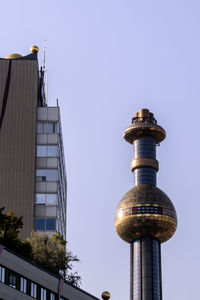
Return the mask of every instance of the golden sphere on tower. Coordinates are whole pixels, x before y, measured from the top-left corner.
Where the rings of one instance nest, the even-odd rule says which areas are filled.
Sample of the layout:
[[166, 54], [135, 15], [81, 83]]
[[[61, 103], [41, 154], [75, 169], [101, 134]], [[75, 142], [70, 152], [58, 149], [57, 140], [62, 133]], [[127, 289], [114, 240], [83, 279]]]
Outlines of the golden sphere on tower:
[[31, 53], [38, 53], [39, 51], [39, 47], [35, 45], [31, 47], [30, 50]]
[[104, 291], [101, 296], [103, 300], [107, 300], [110, 299], [110, 293], [108, 291]]
[[167, 195], [162, 191], [158, 188], [152, 185], [144, 184], [140, 184], [131, 189], [128, 193], [125, 194], [118, 206], [116, 211], [115, 220], [115, 227], [116, 231], [121, 238], [126, 242], [131, 243], [135, 240], [144, 236], [150, 236], [160, 241], [161, 243], [167, 241], [174, 233], [176, 229], [177, 225], [177, 218], [175, 209], [171, 201]]

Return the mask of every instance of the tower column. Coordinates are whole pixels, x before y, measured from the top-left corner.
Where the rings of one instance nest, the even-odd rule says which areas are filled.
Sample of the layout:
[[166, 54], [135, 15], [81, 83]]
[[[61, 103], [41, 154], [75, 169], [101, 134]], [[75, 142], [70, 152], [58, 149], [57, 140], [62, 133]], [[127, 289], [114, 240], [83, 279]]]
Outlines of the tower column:
[[134, 281], [133, 276], [133, 243], [130, 243], [130, 300], [133, 300], [133, 281], [134, 283], [133, 279]]
[[160, 245], [158, 241], [150, 237], [144, 237], [137, 240], [130, 245], [131, 253], [131, 269], [130, 267], [131, 272], [130, 277], [131, 281], [130, 288], [130, 300], [162, 300], [161, 283]]

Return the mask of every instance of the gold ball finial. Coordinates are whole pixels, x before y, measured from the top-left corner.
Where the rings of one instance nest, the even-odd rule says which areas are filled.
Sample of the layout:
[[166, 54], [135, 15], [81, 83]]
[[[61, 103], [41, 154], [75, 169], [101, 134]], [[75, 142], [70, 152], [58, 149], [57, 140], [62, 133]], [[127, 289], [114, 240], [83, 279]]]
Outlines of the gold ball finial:
[[39, 51], [39, 47], [35, 45], [31, 47], [30, 50], [31, 53], [38, 53]]
[[108, 291], [104, 291], [101, 296], [103, 300], [107, 300], [110, 299], [110, 293]]

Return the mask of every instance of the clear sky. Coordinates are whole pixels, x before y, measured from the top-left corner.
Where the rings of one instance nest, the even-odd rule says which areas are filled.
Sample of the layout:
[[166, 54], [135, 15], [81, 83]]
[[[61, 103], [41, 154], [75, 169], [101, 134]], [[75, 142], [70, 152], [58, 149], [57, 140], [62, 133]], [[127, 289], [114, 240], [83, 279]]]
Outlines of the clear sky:
[[39, 59], [41, 63], [43, 40], [47, 40], [46, 64], [49, 71], [49, 105], [55, 105], [57, 97], [61, 107], [68, 185], [68, 218], [67, 229], [69, 248], [80, 257], [81, 262], [77, 268], [82, 278], [82, 288], [99, 297], [103, 290], [110, 290], [113, 300], [124, 300], [129, 298], [129, 246], [116, 235], [113, 224], [116, 207], [122, 197], [133, 185], [133, 176], [130, 170], [130, 163], [133, 157], [133, 148], [122, 139], [123, 130], [130, 124], [133, 114], [141, 108], [149, 108], [155, 115], [159, 124], [167, 130], [167, 138], [157, 149], [157, 156], [160, 162], [160, 169], [158, 175], [158, 187], [165, 191], [175, 205], [178, 216], [178, 229], [174, 237], [162, 246], [163, 290], [164, 300], [180, 300], [199, 299], [200, 243], [200, 220], [199, 216], [200, 206], [199, 191], [200, 165], [199, 161], [200, 75], [200, 0], [67, 0], [1, 1], [0, 36], [0, 56], [3, 57], [14, 52], [24, 55], [28, 54], [30, 46], [39, 45]]

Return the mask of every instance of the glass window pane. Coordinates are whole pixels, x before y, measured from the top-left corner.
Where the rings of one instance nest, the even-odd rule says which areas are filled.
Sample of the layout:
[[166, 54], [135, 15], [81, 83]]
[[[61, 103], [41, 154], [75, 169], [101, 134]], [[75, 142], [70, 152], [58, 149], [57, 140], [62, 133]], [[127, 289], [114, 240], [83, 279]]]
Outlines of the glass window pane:
[[37, 169], [36, 172], [36, 176], [46, 176], [46, 169]]
[[41, 288], [41, 300], [46, 300], [46, 290], [43, 288]]
[[46, 204], [51, 205], [56, 205], [57, 203], [57, 194], [46, 194]]
[[41, 133], [48, 134], [57, 133], [57, 123], [55, 122], [38, 122], [37, 125], [37, 133]]
[[[50, 300], [55, 300], [55, 295], [52, 293], [50, 293]], [[61, 298], [60, 297], [60, 299], [61, 299]]]
[[36, 204], [45, 204], [45, 194], [36, 194], [35, 199]]
[[31, 283], [31, 295], [33, 298], [37, 298], [37, 285], [32, 282]]
[[45, 133], [53, 133], [53, 124], [52, 123], [49, 123], [45, 124]]
[[46, 219], [46, 230], [56, 230], [56, 219]]
[[36, 170], [36, 180], [37, 182], [46, 181], [46, 170]]
[[44, 123], [43, 126], [43, 133], [48, 133], [48, 123]]
[[58, 171], [56, 170], [52, 170], [48, 169], [50, 170], [46, 170], [46, 173], [47, 181], [57, 181], [58, 179]]
[[45, 230], [45, 219], [35, 219], [35, 224], [34, 229], [37, 230]]
[[56, 126], [57, 128], [56, 123], [51, 123], [52, 127], [52, 133], [57, 133]]
[[16, 288], [17, 284], [17, 277], [14, 273], [10, 272], [9, 277], [9, 286], [14, 287], [12, 288]]
[[43, 133], [43, 123], [37, 123], [37, 133]]
[[25, 294], [27, 291], [27, 280], [25, 278], [21, 277], [20, 280], [20, 291], [24, 292]]
[[37, 169], [36, 172], [36, 180], [39, 181], [57, 181], [58, 179], [58, 172], [57, 170], [45, 169]]
[[47, 156], [50, 157], [57, 157], [58, 153], [58, 147], [56, 146], [47, 146]]
[[6, 283], [5, 282], [5, 268], [0, 266], [0, 282]]
[[37, 157], [46, 157], [47, 155], [47, 146], [37, 146]]

